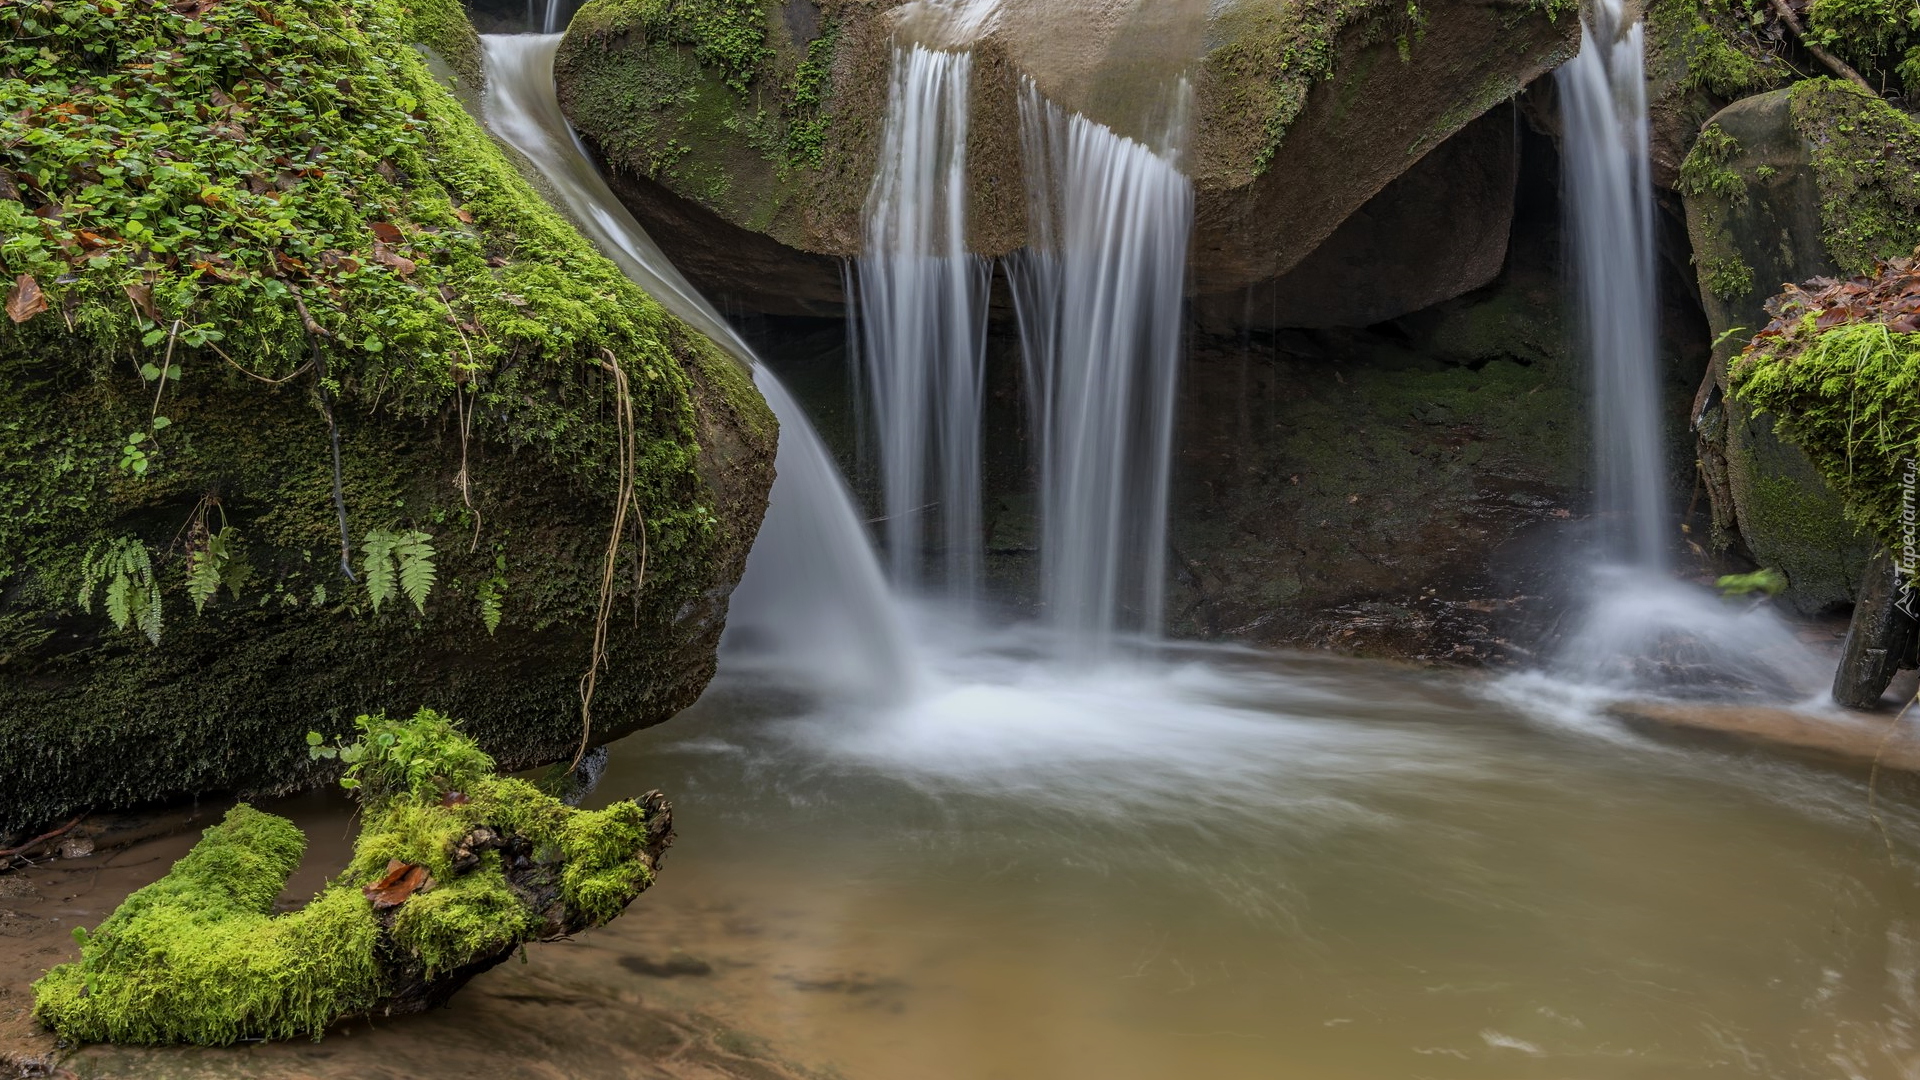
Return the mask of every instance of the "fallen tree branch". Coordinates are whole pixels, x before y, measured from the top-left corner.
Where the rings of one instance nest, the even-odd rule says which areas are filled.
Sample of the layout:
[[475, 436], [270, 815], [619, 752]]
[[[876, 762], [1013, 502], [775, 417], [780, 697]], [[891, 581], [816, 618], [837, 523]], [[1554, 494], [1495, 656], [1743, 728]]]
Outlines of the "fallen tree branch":
[[1878, 95], [1873, 86], [1856, 70], [1839, 57], [1812, 41], [1808, 36], [1798, 17], [1785, 0], [1770, 0], [1771, 7], [1800, 41], [1810, 54], [1825, 65], [1836, 75], [1852, 82], [1871, 93]]
[[8, 849], [0, 849], [0, 859], [8, 859], [18, 857], [41, 844], [57, 839], [78, 825], [87, 815], [83, 813], [57, 828], [16, 847]]

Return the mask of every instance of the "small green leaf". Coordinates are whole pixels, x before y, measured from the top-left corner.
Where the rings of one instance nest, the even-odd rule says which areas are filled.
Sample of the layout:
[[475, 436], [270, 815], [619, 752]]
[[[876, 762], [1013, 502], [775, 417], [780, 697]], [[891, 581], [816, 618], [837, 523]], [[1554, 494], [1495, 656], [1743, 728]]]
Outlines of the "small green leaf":
[[164, 416], [155, 415], [152, 419], [152, 427], [155, 432], [162, 430], [171, 425], [171, 420]]

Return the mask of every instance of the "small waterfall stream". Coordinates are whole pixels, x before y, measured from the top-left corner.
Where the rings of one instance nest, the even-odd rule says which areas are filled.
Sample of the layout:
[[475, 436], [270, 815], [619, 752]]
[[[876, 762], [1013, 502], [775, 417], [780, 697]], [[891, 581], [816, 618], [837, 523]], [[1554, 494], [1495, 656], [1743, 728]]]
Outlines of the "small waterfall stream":
[[1621, 0], [1599, 0], [1577, 56], [1556, 73], [1564, 124], [1567, 201], [1580, 321], [1590, 355], [1598, 511], [1602, 517], [1604, 558], [1658, 574], [1668, 568], [1665, 450], [1661, 426], [1652, 185], [1649, 172], [1649, 142], [1643, 26], [1622, 26], [1625, 14]]
[[723, 651], [734, 666], [765, 664], [842, 692], [897, 696], [915, 681], [915, 664], [900, 620], [851, 497], [831, 457], [803, 411], [734, 330], [683, 277], [614, 196], [560, 112], [554, 88], [553, 63], [561, 35], [489, 35], [482, 37], [487, 79], [484, 118], [496, 135], [532, 162], [558, 200], [600, 249], [664, 306], [752, 367], [754, 378], [781, 425], [775, 481], [761, 532], [731, 602]]
[[1659, 349], [1653, 189], [1650, 177], [1644, 31], [1639, 23], [1628, 24], [1624, 0], [1600, 0], [1591, 7], [1579, 54], [1556, 73], [1564, 127], [1565, 193], [1577, 311], [1590, 365], [1598, 546], [1585, 609], [1559, 648], [1556, 677], [1614, 692], [1693, 695], [1735, 692], [1783, 698], [1811, 697], [1824, 681], [1821, 664], [1768, 608], [1730, 604], [1673, 576]]
[[1162, 628], [1169, 478], [1187, 248], [1193, 215], [1192, 185], [1177, 167], [1189, 92], [1184, 80], [1174, 90], [1175, 108], [1160, 152], [1048, 101], [1029, 79], [1021, 98], [1022, 136], [1029, 192], [1029, 247], [1009, 261], [1040, 458], [1042, 596], [1046, 617], [1079, 650], [1098, 655], [1123, 630], [1156, 635]]
[[857, 352], [869, 389], [884, 496], [884, 534], [893, 581], [904, 589], [919, 587], [928, 520], [938, 521], [945, 596], [965, 602], [978, 590], [982, 561], [980, 456], [981, 404], [989, 262], [968, 252], [966, 151], [972, 55], [912, 45], [896, 47], [878, 167], [866, 209], [866, 247], [857, 261], [862, 346]]

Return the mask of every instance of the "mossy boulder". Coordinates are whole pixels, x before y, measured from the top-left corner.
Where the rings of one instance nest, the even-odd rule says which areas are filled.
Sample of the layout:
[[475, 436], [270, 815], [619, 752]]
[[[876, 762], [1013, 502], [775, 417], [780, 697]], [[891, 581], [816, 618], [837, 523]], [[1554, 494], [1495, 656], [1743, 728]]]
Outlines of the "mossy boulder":
[[[389, 0], [160, 5], [58, 0], [0, 12], [0, 259], [9, 316], [0, 327], [0, 711], [0, 834], [96, 809], [224, 790], [281, 790], [315, 779], [296, 736], [360, 713], [436, 702], [469, 718], [469, 732], [511, 769], [569, 756], [582, 738], [580, 689], [600, 612], [611, 616], [593, 707], [596, 741], [666, 718], [695, 698], [710, 677], [727, 599], [765, 507], [776, 425], [743, 372], [628, 281], [534, 193], [407, 42], [431, 38], [462, 67], [457, 8], [431, 22]], [[625, 488], [634, 502], [607, 574], [616, 503]]]
[[1830, 152], [1810, 137], [1809, 116], [1799, 103], [1810, 93], [1824, 100], [1825, 80], [1742, 99], [1714, 116], [1690, 152], [1679, 174], [1702, 299], [1717, 344], [1710, 381], [1697, 403], [1702, 460], [1715, 507], [1719, 547], [1742, 547], [1758, 564], [1784, 572], [1790, 585], [1781, 600], [1806, 614], [1853, 600], [1872, 543], [1849, 522], [1841, 501], [1802, 450], [1781, 440], [1769, 418], [1729, 391], [1727, 361], [1769, 320], [1764, 304], [1782, 284], [1835, 273], [1845, 265], [1840, 256], [1849, 249], [1843, 203], [1827, 196], [1834, 179], [1822, 162]]
[[[980, 254], [1002, 255], [1025, 242], [1025, 197], [1016, 94], [1027, 76], [1050, 98], [1131, 136], [1147, 137], [1166, 116], [1159, 92], [1188, 70], [1195, 88], [1188, 170], [1196, 181], [1195, 290], [1225, 294], [1297, 267], [1348, 217], [1456, 133], [1573, 54], [1579, 37], [1574, 5], [1528, 0], [1459, 0], [1415, 7], [1378, 0], [1253, 1], [1229, 6], [1001, 4], [975, 38], [968, 137], [969, 245]], [[761, 310], [801, 314], [829, 309], [840, 301], [838, 259], [862, 247], [861, 211], [874, 174], [893, 39], [955, 44], [891, 3], [734, 0], [591, 0], [573, 20], [555, 63], [563, 110], [613, 173], [615, 189], [699, 283]]]
[[345, 780], [361, 792], [363, 822], [350, 865], [296, 912], [274, 914], [275, 901], [304, 855], [306, 838], [292, 822], [240, 803], [161, 879], [135, 892], [92, 932], [76, 929], [82, 957], [51, 970], [34, 985], [36, 1020], [71, 1042], [229, 1044], [242, 1039], [320, 1038], [329, 1026], [351, 1016], [416, 1012], [445, 1002], [458, 988], [529, 941], [550, 940], [609, 922], [652, 883], [661, 857], [672, 840], [671, 810], [657, 792], [595, 811], [575, 810], [523, 780], [498, 776], [493, 761], [438, 714], [426, 709], [405, 721], [360, 717], [361, 738], [329, 752], [355, 758]]

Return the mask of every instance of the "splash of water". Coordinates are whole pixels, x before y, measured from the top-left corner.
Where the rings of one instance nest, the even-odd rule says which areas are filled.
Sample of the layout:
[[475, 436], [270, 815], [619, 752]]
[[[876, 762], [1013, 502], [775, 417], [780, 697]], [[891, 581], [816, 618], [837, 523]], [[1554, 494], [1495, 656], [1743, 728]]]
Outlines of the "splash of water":
[[1559, 674], [1587, 687], [1693, 696], [1736, 693], [1791, 700], [1811, 696], [1821, 681], [1819, 662], [1768, 609], [1734, 606], [1671, 576], [1660, 389], [1653, 192], [1650, 175], [1643, 27], [1628, 23], [1623, 0], [1598, 0], [1584, 29], [1581, 51], [1556, 74], [1563, 114], [1567, 197], [1577, 301], [1591, 366], [1600, 564], [1594, 568], [1589, 601], [1560, 646]]
[[867, 204], [865, 252], [857, 259], [862, 343], [856, 356], [864, 368], [874, 418], [885, 511], [884, 530], [890, 569], [896, 585], [910, 589], [919, 585], [928, 523], [937, 520], [946, 595], [964, 601], [977, 592], [982, 562], [980, 439], [985, 316], [990, 264], [966, 250], [966, 151], [972, 55], [913, 46], [896, 47], [878, 166]]
[[1021, 98], [1023, 148], [1029, 187], [1029, 248], [1009, 263], [1041, 460], [1042, 597], [1047, 619], [1084, 653], [1100, 655], [1125, 631], [1157, 635], [1163, 616], [1168, 489], [1187, 247], [1193, 219], [1192, 183], [1177, 168], [1190, 89], [1181, 81], [1166, 136], [1158, 150], [1048, 102], [1028, 79]]
[[683, 277], [614, 196], [561, 113], [554, 88], [553, 62], [560, 35], [483, 35], [486, 76], [485, 121], [498, 137], [528, 158], [560, 204], [606, 256], [666, 308], [752, 367], [755, 381], [781, 424], [770, 505], [741, 581], [733, 593], [722, 651], [734, 666], [763, 665], [834, 691], [892, 696], [905, 692], [915, 681], [916, 662], [852, 500], [828, 452], [801, 409], [735, 331]]

